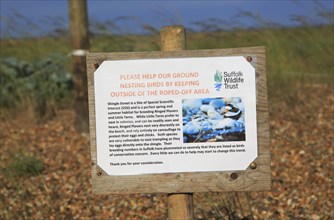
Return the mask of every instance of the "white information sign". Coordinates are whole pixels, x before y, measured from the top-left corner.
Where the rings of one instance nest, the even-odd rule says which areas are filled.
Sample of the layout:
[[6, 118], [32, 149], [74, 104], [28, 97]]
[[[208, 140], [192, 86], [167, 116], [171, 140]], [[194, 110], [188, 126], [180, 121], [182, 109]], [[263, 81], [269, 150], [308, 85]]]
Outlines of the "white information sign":
[[242, 56], [233, 56], [229, 57], [183, 58], [124, 60], [104, 61], [94, 73], [94, 90], [95, 96], [97, 165], [110, 175], [132, 175], [161, 173], [245, 170], [258, 155], [257, 146], [256, 105], [256, 79], [254, 67]]

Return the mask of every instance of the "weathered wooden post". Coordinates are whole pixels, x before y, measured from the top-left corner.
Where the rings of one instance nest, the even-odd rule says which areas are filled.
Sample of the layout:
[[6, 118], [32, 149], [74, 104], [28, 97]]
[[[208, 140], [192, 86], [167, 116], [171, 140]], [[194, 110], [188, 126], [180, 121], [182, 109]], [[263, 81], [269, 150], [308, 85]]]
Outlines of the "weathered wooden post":
[[[172, 194], [168, 194], [168, 215], [169, 219], [193, 219], [193, 193], [182, 194], [178, 193]], [[185, 29], [181, 26], [166, 26], [160, 31], [161, 43], [161, 51], [178, 51], [186, 49], [186, 44]]]
[[167, 26], [163, 28], [162, 28], [160, 32], [161, 40], [161, 50], [164, 51], [176, 51], [185, 50], [186, 48], [186, 42], [185, 31], [183, 27], [181, 26]]
[[72, 69], [74, 78], [75, 86], [75, 100], [74, 107], [76, 115], [75, 126], [77, 131], [82, 132], [87, 132], [89, 127], [88, 126], [88, 92], [87, 87], [86, 64], [86, 51], [89, 47], [88, 22], [86, 0], [68, 0], [68, 5], [70, 21], [71, 42], [72, 48]]

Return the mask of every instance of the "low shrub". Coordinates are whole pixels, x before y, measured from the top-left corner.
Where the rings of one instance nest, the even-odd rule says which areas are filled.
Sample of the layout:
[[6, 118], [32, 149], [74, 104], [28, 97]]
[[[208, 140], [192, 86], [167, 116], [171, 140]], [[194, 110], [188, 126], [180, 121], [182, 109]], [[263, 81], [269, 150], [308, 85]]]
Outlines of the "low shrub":
[[63, 57], [60, 55], [52, 55], [42, 60], [33, 62], [28, 62], [13, 58], [5, 58], [0, 61], [1, 68], [0, 75], [0, 104], [2, 108], [9, 109], [17, 108], [22, 110], [27, 108], [32, 107], [37, 117], [43, 119], [53, 117], [56, 110], [62, 102], [68, 101], [72, 94], [73, 82], [71, 74], [66, 71], [65, 64], [69, 57]]

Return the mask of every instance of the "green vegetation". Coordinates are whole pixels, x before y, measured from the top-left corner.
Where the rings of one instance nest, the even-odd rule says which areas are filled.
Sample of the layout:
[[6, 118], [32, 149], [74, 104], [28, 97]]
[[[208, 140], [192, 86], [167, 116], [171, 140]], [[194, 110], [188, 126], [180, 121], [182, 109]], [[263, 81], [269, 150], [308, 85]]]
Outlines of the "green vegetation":
[[270, 102], [274, 104], [283, 101], [290, 105], [295, 104], [294, 100], [299, 90], [297, 86], [302, 86], [306, 83], [320, 83], [331, 82], [333, 71], [333, 26], [325, 26], [323, 27], [309, 27], [287, 28], [256, 29], [254, 30], [241, 30], [230, 32], [219, 32], [208, 34], [191, 34], [188, 38], [188, 49], [204, 49], [246, 47], [255, 46], [266, 46], [267, 70], [268, 86]]
[[44, 168], [44, 164], [43, 163], [38, 157], [34, 156], [30, 156], [20, 153], [19, 154], [15, 155], [12, 160], [4, 169], [4, 175], [5, 173], [7, 177], [19, 177], [24, 176], [39, 175], [43, 169]]
[[71, 76], [66, 70], [64, 64], [66, 64], [67, 57], [63, 57], [59, 55], [51, 55], [51, 56], [35, 61], [30, 62], [19, 60], [15, 58], [4, 58], [0, 60], [1, 67], [0, 76], [1, 81], [0, 82], [1, 87], [0, 90], [0, 106], [9, 109], [17, 109], [30, 107], [37, 113], [36, 118], [42, 121], [50, 118], [55, 115], [55, 111], [60, 105], [69, 100], [73, 84]]
[[[273, 28], [251, 29], [247, 30], [243, 29], [236, 29], [229, 31], [219, 31], [203, 33], [191, 32], [187, 33], [187, 50], [211, 49], [243, 47], [258, 46], [266, 46], [267, 70], [270, 103], [277, 103], [283, 101], [291, 105], [295, 104], [294, 99], [298, 92], [296, 87], [305, 85], [303, 84], [332, 82], [333, 66], [333, 26], [320, 26], [316, 27], [308, 26], [303, 27], [289, 28]], [[21, 39], [3, 39], [0, 41], [1, 51], [1, 86], [4, 87], [8, 86], [5, 79], [9, 74], [4, 72], [4, 60], [14, 56], [19, 62], [32, 62], [29, 65], [35, 66], [34, 63], [41, 62], [52, 55], [57, 54], [62, 54], [56, 58], [52, 58], [52, 62], [56, 63], [56, 67], [50, 70], [65, 73], [65, 68], [69, 71], [70, 53], [71, 52], [69, 41], [66, 37], [45, 37], [43, 38]], [[151, 32], [154, 34], [148, 35], [131, 35], [123, 36], [109, 35], [93, 36], [91, 39], [91, 52], [115, 52], [146, 51], [159, 50], [160, 38], [158, 32]], [[16, 98], [15, 92], [22, 92], [20, 88], [15, 85], [15, 73], [12, 77], [13, 89], [14, 94], [3, 95], [1, 102], [2, 107], [7, 106], [3, 104], [9, 99], [17, 101], [22, 101]], [[43, 80], [46, 84], [41, 83], [38, 94], [44, 89], [50, 88], [46, 82], [52, 78], [44, 77]], [[53, 95], [48, 92], [44, 92], [41, 98], [46, 98]], [[44, 71], [35, 69], [33, 71], [42, 72]], [[60, 90], [52, 90], [57, 93]], [[58, 94], [53, 96], [58, 98]]]
[[20, 60], [29, 61], [37, 61], [43, 59], [51, 54], [62, 54], [64, 55], [69, 54], [70, 48], [70, 40], [62, 37], [57, 38], [47, 37], [41, 38], [16, 38], [0, 39], [1, 50], [0, 51], [1, 59], [12, 57], [16, 58]]

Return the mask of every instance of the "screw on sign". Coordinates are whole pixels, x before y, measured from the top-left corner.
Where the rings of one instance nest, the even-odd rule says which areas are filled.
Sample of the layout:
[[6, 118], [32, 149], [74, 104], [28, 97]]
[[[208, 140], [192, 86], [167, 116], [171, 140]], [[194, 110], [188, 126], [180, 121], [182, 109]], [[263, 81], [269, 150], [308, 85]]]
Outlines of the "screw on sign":
[[250, 165], [250, 168], [254, 170], [257, 168], [257, 164], [254, 162], [253, 161]]
[[246, 59], [249, 63], [250, 62], [252, 61], [252, 57], [251, 56], [247, 56]]

